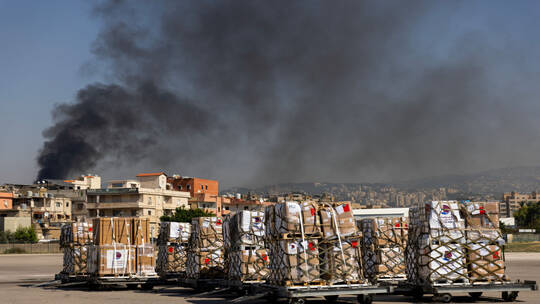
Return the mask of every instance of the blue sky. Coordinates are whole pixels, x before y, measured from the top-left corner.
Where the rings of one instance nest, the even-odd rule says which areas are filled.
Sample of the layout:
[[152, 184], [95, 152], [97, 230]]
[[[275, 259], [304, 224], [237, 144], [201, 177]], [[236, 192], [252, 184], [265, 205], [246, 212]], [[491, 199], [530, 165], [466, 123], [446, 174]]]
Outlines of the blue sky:
[[11, 182], [31, 182], [36, 170], [35, 160], [36, 154], [43, 141], [41, 133], [51, 122], [50, 112], [54, 104], [72, 100], [78, 89], [90, 82], [99, 80], [80, 68], [92, 59], [91, 44], [97, 35], [98, 27], [97, 20], [92, 17], [89, 3], [84, 1], [8, 1], [0, 0], [0, 125], [0, 183]]

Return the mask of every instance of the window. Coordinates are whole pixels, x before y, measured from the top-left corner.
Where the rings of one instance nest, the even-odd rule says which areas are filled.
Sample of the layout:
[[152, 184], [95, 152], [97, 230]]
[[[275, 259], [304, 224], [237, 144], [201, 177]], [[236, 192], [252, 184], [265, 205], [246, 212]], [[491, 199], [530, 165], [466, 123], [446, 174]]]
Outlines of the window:
[[229, 210], [229, 207], [227, 206], [226, 205], [225, 210]]
[[69, 202], [66, 202], [66, 207], [69, 207]]
[[56, 202], [56, 207], [59, 207], [57, 208], [61, 207], [61, 202]]
[[82, 210], [84, 208], [84, 204], [78, 204], [77, 206], [78, 210]]
[[248, 210], [249, 209], [247, 205], [246, 207], [245, 205], [244, 210]]
[[152, 215], [152, 211], [150, 210], [148, 210], [148, 215]]
[[6, 209], [9, 205], [7, 200], [4, 200], [4, 207], [6, 207]]
[[152, 197], [148, 197], [148, 203], [151, 204], [152, 204]]
[[208, 190], [208, 185], [207, 186], [206, 184], [205, 189]]
[[182, 190], [182, 185], [178, 185], [178, 189], [181, 190]]
[[190, 190], [191, 186], [190, 188], [190, 185], [185, 186], [187, 187], [187, 190]]
[[201, 189], [204, 190], [204, 185], [201, 185]]

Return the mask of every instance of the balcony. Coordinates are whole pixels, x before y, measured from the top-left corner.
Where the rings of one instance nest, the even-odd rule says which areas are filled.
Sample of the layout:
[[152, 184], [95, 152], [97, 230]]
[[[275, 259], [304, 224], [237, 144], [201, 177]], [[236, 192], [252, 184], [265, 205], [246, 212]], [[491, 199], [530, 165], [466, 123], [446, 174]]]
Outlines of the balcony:
[[148, 208], [149, 206], [139, 201], [133, 201], [131, 202], [109, 202], [91, 203], [87, 203], [87, 207], [86, 208], [87, 210], [94, 209], [106, 209], [127, 208]]

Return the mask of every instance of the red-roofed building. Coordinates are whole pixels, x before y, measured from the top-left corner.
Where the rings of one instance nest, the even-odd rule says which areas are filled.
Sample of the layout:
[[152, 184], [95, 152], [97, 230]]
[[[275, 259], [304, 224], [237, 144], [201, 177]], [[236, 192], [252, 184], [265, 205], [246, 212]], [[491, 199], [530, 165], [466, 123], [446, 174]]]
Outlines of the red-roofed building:
[[173, 189], [179, 191], [186, 191], [190, 192], [191, 196], [194, 197], [199, 194], [206, 194], [216, 196], [218, 196], [219, 192], [219, 182], [214, 180], [205, 179], [193, 177], [174, 177], [169, 179], [169, 183], [171, 183]]

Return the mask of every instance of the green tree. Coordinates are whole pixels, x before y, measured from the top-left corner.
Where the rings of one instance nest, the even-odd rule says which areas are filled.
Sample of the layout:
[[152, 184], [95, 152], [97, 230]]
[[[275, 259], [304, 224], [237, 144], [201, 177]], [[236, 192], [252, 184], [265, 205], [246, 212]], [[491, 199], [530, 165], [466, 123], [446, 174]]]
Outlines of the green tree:
[[14, 234], [14, 237], [15, 241], [23, 242], [36, 243], [38, 240], [37, 236], [33, 227], [29, 227], [25, 228], [21, 227], [18, 227]]
[[169, 216], [163, 215], [165, 216], [160, 217], [160, 220], [165, 222], [169, 221], [170, 222], [184, 222], [191, 223], [192, 218], [199, 217], [211, 217], [215, 216], [213, 213], [204, 211], [205, 210], [199, 209], [185, 209], [184, 207], [180, 207], [175, 209], [175, 211], [173, 215]]
[[516, 212], [514, 214], [518, 227], [536, 229], [540, 231], [540, 203], [530, 203], [528, 204], [523, 204], [521, 208]]

